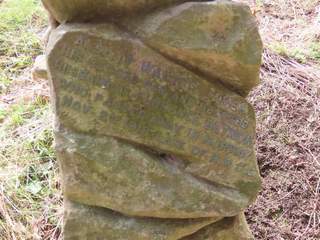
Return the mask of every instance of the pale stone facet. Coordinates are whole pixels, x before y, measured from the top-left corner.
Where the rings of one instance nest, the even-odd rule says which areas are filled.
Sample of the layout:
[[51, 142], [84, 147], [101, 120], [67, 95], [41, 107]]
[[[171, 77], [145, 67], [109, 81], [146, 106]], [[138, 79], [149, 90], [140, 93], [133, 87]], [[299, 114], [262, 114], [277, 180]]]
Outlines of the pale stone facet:
[[32, 77], [34, 81], [44, 80], [48, 80], [48, 73], [47, 68], [46, 59], [45, 55], [39, 55], [35, 60], [34, 66], [33, 67], [31, 71]]
[[259, 69], [261, 64], [262, 52], [262, 45], [258, 30], [255, 21], [252, 17], [249, 7], [243, 4], [223, 0], [219, 1], [199, 3], [194, 2], [190, 3], [186, 3], [150, 14], [143, 18], [129, 19], [123, 22], [123, 28], [127, 29], [136, 35], [144, 42], [152, 48], [171, 59], [199, 74], [203, 76], [209, 81], [220, 81], [228, 87], [244, 95], [259, 83]]

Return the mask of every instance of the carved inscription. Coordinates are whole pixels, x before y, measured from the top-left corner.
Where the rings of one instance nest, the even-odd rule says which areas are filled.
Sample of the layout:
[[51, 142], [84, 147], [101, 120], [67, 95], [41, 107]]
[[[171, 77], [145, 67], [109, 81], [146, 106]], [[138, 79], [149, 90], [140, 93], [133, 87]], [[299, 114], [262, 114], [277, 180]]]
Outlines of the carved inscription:
[[[53, 55], [54, 62], [49, 62], [57, 96], [56, 108], [62, 124], [80, 131], [89, 131], [97, 134], [115, 136], [182, 157], [191, 163], [207, 164], [225, 169], [233, 169], [240, 175], [250, 176], [253, 166], [245, 163], [253, 161], [254, 157], [252, 146], [254, 142], [254, 117], [248, 103], [240, 97], [220, 85], [207, 82], [182, 67], [171, 62], [132, 39], [124, 39], [113, 41], [80, 33], [68, 37], [68, 43], [60, 47]], [[221, 179], [225, 178], [221, 172]]]

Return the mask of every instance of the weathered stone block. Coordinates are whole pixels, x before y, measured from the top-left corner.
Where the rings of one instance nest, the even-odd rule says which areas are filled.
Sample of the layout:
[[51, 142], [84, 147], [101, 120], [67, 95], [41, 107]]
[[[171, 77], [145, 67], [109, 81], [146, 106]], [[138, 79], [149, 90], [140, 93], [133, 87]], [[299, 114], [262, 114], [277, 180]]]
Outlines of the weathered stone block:
[[248, 206], [248, 198], [235, 189], [219, 186], [203, 180], [185, 172], [173, 163], [167, 161], [154, 153], [149, 152], [138, 147], [110, 137], [95, 137], [72, 133], [61, 132], [56, 134], [57, 150], [61, 168], [64, 196], [71, 200], [89, 205], [108, 208], [127, 215], [136, 216], [144, 216], [162, 218], [195, 218], [210, 217], [219, 218], [236, 215]]
[[149, 14], [145, 17], [136, 18], [134, 19], [130, 18], [122, 22], [122, 27], [140, 38], [146, 44], [158, 52], [198, 74], [199, 74], [209, 81], [215, 82], [220, 81], [229, 88], [235, 90], [244, 96], [254, 87], [259, 83], [259, 72], [262, 56], [262, 44], [255, 20], [252, 16], [249, 6], [239, 3], [224, 0], [219, 1], [197, 3], [197, 2], [186, 3]]
[[48, 72], [47, 68], [46, 59], [45, 55], [39, 55], [35, 60], [34, 66], [33, 67], [31, 71], [32, 77], [34, 81], [44, 80], [48, 80]]
[[99, 208], [87, 206], [72, 202], [66, 200], [65, 204], [64, 239], [67, 240], [176, 240], [192, 234], [196, 232], [200, 229], [218, 220], [205, 218], [197, 219], [168, 219], [146, 218], [135, 218], [122, 215], [104, 208]]
[[248, 227], [243, 214], [235, 217], [225, 218], [219, 221], [205, 218], [199, 219], [168, 219], [146, 218], [134, 218], [125, 216], [107, 209], [87, 206], [72, 202], [66, 200], [65, 205], [65, 217], [64, 226], [65, 232], [64, 239], [67, 240], [121, 240], [208, 240], [254, 240]]
[[62, 174], [62, 184], [65, 202], [64, 235], [66, 240], [104, 239], [109, 240], [247, 240], [252, 239], [242, 211], [255, 199], [260, 187], [260, 178], [253, 147], [255, 140], [255, 117], [253, 109], [244, 97], [259, 81], [262, 46], [256, 25], [248, 8], [241, 4], [223, 0], [187, 2], [183, 0], [90, 0], [42, 0], [51, 15], [55, 30], [50, 35], [47, 51], [47, 63], [56, 118], [55, 125], [56, 148]]
[[72, 25], [62, 26], [57, 29], [49, 46], [48, 62], [53, 84], [56, 112], [61, 125], [80, 132], [100, 136], [112, 136], [165, 153], [174, 155], [183, 160], [182, 169], [198, 178], [233, 189], [246, 196], [249, 203], [256, 197], [260, 184], [260, 179], [253, 148], [255, 133], [255, 120], [254, 113], [250, 105], [240, 96], [227, 89], [217, 82], [208, 82], [181, 66], [167, 59], [147, 47], [137, 39], [133, 38], [111, 25], [92, 25]]
[[56, 20], [62, 23], [71, 21], [100, 20], [104, 18], [110, 19], [121, 16], [134, 15], [143, 13], [147, 13], [152, 10], [162, 7], [173, 5], [188, 1], [186, 0], [42, 0], [44, 5], [53, 16]]
[[254, 239], [246, 222], [245, 216], [242, 212], [241, 214], [235, 217], [231, 218], [226, 218], [218, 222], [212, 224], [202, 229], [190, 236], [185, 237], [180, 240], [254, 240]]

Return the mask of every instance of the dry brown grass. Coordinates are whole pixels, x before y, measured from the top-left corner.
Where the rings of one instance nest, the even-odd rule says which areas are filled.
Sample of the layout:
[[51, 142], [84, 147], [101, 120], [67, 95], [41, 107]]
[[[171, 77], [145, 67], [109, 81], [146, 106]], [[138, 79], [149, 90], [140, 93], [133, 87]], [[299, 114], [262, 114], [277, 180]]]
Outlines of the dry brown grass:
[[320, 240], [320, 83], [319, 50], [313, 47], [319, 45], [320, 29], [320, 1], [311, 0], [301, 1], [288, 0], [270, 1], [250, 1], [241, 0], [251, 5], [252, 10], [256, 15], [260, 25], [261, 34], [265, 44], [265, 49], [261, 74], [262, 84], [251, 93], [249, 100], [254, 105], [257, 115], [257, 155], [263, 180], [263, 188], [256, 203], [247, 212], [248, 219], [257, 240]]
[[62, 202], [59, 184], [57, 166], [52, 146], [52, 137], [51, 116], [48, 104], [47, 85], [44, 81], [33, 81], [30, 77], [30, 69], [34, 57], [42, 53], [43, 49], [39, 38], [46, 24], [45, 13], [39, 1], [27, 0], [6, 0], [0, 2], [0, 240], [44, 240], [57, 239], [60, 234], [60, 229], [62, 216], [61, 207]]
[[308, 62], [319, 63], [320, 57], [320, 1], [318, 0], [247, 0], [237, 0], [249, 4], [259, 21], [261, 35], [266, 48], [274, 50], [278, 54], [295, 58], [301, 62]]
[[320, 69], [309, 65], [301, 64], [294, 60], [285, 58], [266, 50], [264, 54], [264, 62], [261, 73], [262, 83], [250, 96], [250, 100], [254, 106], [257, 114], [257, 155], [263, 180], [263, 189], [256, 203], [248, 212], [249, 221], [257, 239], [270, 240], [292, 239], [309, 240], [320, 239]]

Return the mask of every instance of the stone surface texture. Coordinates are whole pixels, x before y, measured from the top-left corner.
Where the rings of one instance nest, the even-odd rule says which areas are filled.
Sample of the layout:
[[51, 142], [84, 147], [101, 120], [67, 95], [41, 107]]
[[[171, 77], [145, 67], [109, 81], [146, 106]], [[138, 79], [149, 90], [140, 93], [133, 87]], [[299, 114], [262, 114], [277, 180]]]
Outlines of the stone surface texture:
[[87, 206], [72, 202], [66, 202], [65, 220], [64, 224], [65, 228], [65, 239], [77, 239], [81, 240], [88, 239], [110, 239], [143, 240], [148, 240], [152, 239], [157, 240], [174, 240], [189, 236], [201, 229], [219, 220], [214, 218], [184, 219], [171, 219], [145, 218], [129, 217], [107, 209]]
[[118, 17], [130, 15], [139, 15], [147, 13], [158, 8], [177, 4], [188, 1], [186, 0], [66, 0], [42, 0], [43, 4], [51, 14], [55, 17], [58, 22], [63, 23], [71, 21], [80, 21], [91, 20], [112, 19]]
[[230, 89], [236, 91], [242, 95], [248, 94], [250, 90], [259, 83], [259, 71], [261, 63], [261, 52], [262, 44], [255, 20], [252, 16], [251, 12], [248, 6], [238, 3], [227, 1], [213, 1], [215, 2], [191, 3], [186, 3], [150, 14], [144, 18], [128, 19], [121, 25], [138, 36], [146, 45], [170, 59], [199, 74], [209, 81], [216, 82], [218, 79]]
[[48, 71], [46, 61], [46, 56], [44, 55], [39, 55], [35, 60], [34, 66], [33, 67], [31, 71], [32, 77], [33, 80], [35, 81], [44, 80], [48, 80]]
[[55, 125], [56, 147], [62, 175], [62, 184], [65, 201], [64, 236], [65, 240], [90, 239], [138, 240], [143, 239], [158, 240], [238, 240], [253, 239], [247, 226], [243, 212], [256, 199], [261, 182], [254, 152], [255, 134], [255, 113], [245, 97], [259, 81], [262, 46], [254, 18], [246, 6], [229, 1], [193, 2], [174, 0], [157, 1], [153, 0], [130, 1], [126, 0], [84, 0], [56, 1], [42, 0], [55, 20], [61, 23], [50, 35], [47, 50], [48, 73], [51, 84], [51, 92], [56, 118]]

